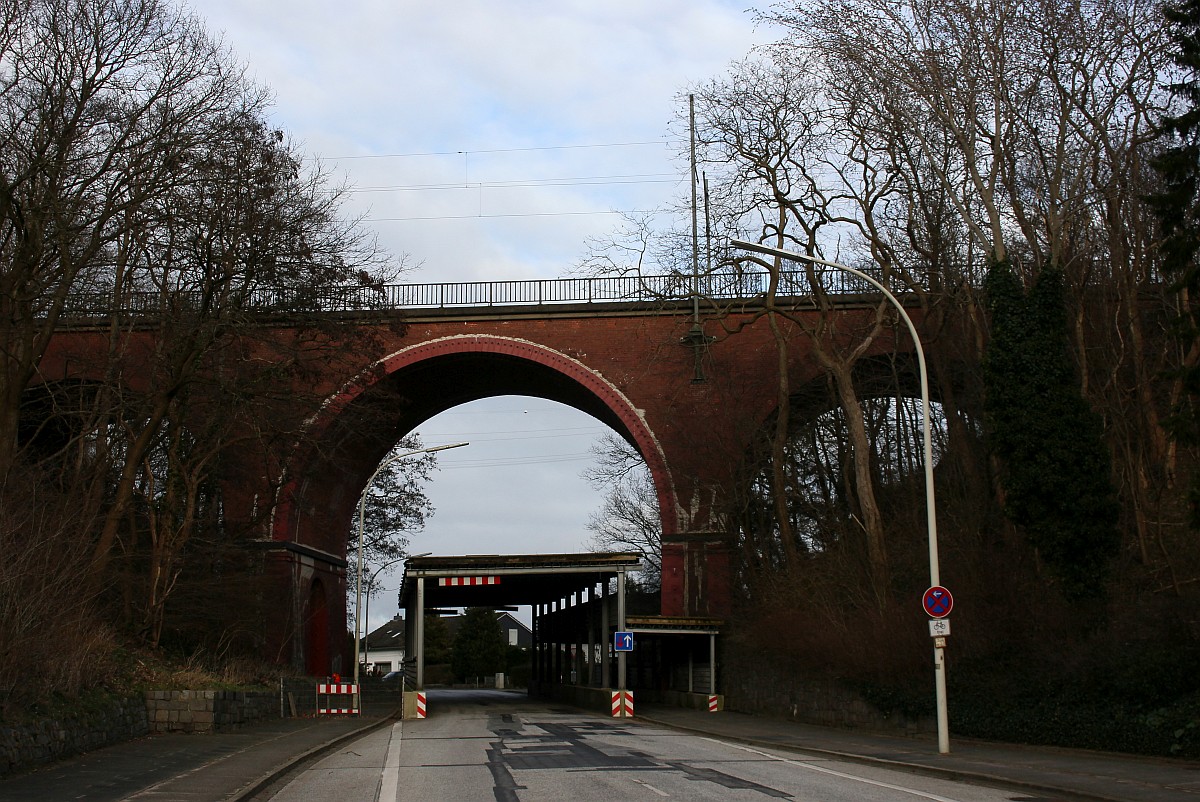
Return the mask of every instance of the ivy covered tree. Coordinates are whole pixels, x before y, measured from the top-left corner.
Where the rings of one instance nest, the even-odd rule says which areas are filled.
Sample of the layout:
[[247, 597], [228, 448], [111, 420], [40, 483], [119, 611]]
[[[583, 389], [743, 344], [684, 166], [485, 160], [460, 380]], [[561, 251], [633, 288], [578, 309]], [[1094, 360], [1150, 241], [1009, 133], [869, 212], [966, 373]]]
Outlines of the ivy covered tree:
[[1102, 421], [1083, 398], [1069, 350], [1062, 273], [1055, 266], [1043, 270], [1027, 294], [1006, 261], [994, 263], [987, 274], [986, 289], [993, 328], [983, 364], [986, 393], [985, 411], [989, 448], [999, 463], [1005, 513], [1024, 532], [1050, 574], [1057, 579], [1066, 598], [1075, 601], [1103, 596], [1108, 568], [1119, 547], [1118, 507], [1111, 479], [1110, 457], [1102, 438]]

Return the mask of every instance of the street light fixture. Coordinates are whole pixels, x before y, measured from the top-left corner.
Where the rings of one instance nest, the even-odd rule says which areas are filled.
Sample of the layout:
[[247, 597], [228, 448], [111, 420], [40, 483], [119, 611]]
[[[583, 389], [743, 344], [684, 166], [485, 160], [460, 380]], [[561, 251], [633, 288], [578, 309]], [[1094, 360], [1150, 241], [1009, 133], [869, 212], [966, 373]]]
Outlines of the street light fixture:
[[[919, 370], [922, 407], [922, 425], [930, 582], [931, 587], [939, 587], [940, 583], [930, 411], [929, 383], [924, 349], [913, 321], [895, 295], [877, 279], [857, 269], [835, 262], [762, 244], [734, 239], [729, 242], [734, 248], [796, 261], [803, 261], [826, 266], [850, 273], [865, 280], [880, 291], [898, 311], [910, 334], [916, 350]], [[944, 658], [944, 648], [935, 640], [934, 654], [939, 754], [949, 754], [948, 718]]]
[[360, 497], [358, 508], [356, 602], [355, 611], [356, 618], [355, 633], [354, 674], [353, 680], [355, 685], [359, 684], [360, 656], [360, 639], [362, 603], [362, 586], [364, 527], [366, 498], [371, 486], [381, 471], [386, 467], [404, 458], [418, 454], [436, 452], [470, 445], [466, 442], [431, 447], [390, 455], [382, 461], [366, 482]]
[[406, 554], [385, 563], [377, 568], [369, 577], [367, 583], [366, 605], [362, 616], [364, 641], [362, 663], [364, 668], [369, 662], [369, 614], [370, 594], [376, 578], [381, 572], [394, 565], [407, 559]]

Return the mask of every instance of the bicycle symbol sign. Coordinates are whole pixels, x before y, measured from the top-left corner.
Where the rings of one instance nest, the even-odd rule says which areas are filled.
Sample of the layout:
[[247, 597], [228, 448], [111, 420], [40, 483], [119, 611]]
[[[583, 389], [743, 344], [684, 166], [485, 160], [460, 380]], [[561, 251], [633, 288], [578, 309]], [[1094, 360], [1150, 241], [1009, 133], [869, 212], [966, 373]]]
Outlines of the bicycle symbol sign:
[[928, 589], [923, 596], [922, 604], [928, 615], [934, 618], [943, 618], [949, 614], [953, 606], [953, 598], [951, 594], [945, 587], [935, 586]]

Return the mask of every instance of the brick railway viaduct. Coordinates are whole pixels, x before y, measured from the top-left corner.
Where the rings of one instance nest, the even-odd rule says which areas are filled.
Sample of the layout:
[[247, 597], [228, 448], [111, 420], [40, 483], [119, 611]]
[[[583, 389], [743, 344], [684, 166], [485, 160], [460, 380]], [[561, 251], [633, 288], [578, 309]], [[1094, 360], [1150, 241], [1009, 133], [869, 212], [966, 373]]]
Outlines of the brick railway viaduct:
[[[391, 308], [327, 313], [350, 336], [313, 334], [285, 317], [264, 317], [244, 358], [270, 360], [301, 353], [304, 396], [314, 400], [295, 412], [302, 437], [287, 448], [243, 449], [225, 462], [235, 467], [223, 476], [225, 518], [231, 522], [256, 521], [252, 535], [266, 547], [282, 604], [278, 628], [281, 652], [314, 673], [324, 673], [345, 629], [346, 551], [356, 504], [367, 479], [398, 440], [438, 413], [477, 399], [505, 395], [533, 396], [561, 402], [597, 418], [637, 448], [652, 472], [662, 518], [662, 615], [724, 618], [730, 607], [731, 542], [721, 512], [744, 456], [776, 410], [781, 353], [758, 295], [739, 290], [742, 300], [705, 301], [702, 332], [696, 328], [691, 300], [597, 300], [529, 298], [529, 287], [546, 281], [470, 285], [465, 303], [461, 285], [407, 285], [406, 289], [440, 287], [440, 300], [392, 300]], [[110, 336], [99, 327], [81, 326], [56, 335], [40, 369], [44, 382], [93, 379], [97, 355], [106, 353]], [[815, 328], [820, 315], [809, 298], [795, 297], [790, 310], [804, 323], [775, 318], [788, 343], [785, 362], [794, 397], [815, 386], [824, 405], [824, 373], [805, 328]], [[825, 321], [836, 341], [853, 344], [877, 317], [879, 296], [846, 294]], [[911, 360], [912, 344], [900, 325], [872, 343], [864, 361]], [[153, 333], [133, 333], [123, 348], [153, 350]], [[497, 515], [536, 516], [537, 510], [498, 510]], [[132, 386], [141, 381], [135, 367], [123, 377]], [[269, 519], [255, 513], [274, 502]], [[920, 328], [920, 311], [911, 311]]]

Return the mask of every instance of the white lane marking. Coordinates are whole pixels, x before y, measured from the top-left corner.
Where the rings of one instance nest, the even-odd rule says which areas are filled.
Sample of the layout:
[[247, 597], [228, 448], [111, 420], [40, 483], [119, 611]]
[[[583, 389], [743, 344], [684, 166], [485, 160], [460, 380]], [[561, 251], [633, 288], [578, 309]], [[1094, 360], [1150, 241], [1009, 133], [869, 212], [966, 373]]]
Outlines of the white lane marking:
[[640, 779], [634, 778], [633, 782], [643, 786], [662, 797], [669, 797], [670, 794], [659, 789]]
[[381, 802], [396, 802], [398, 797], [399, 767], [403, 736], [402, 730], [403, 722], [401, 721], [393, 725], [385, 758], [378, 798]]
[[936, 802], [959, 802], [948, 798], [914, 789], [865, 778], [821, 767], [805, 762], [791, 760], [754, 749], [749, 747], [709, 738], [702, 738], [708, 741], [745, 751], [796, 767], [808, 769], [812, 771], [822, 773], [916, 796]]

